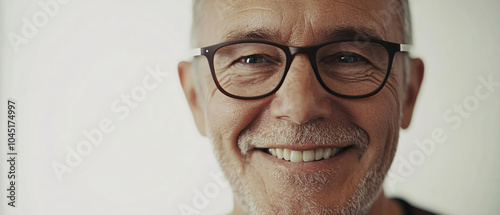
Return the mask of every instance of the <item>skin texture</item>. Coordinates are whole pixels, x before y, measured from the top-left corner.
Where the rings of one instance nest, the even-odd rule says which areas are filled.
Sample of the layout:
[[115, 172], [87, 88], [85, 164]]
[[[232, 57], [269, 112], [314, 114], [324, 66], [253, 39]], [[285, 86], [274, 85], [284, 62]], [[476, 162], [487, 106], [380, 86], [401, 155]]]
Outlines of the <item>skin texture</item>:
[[[400, 214], [401, 210], [396, 204], [384, 196], [381, 185], [396, 151], [399, 129], [408, 127], [423, 76], [423, 62], [419, 59], [410, 59], [408, 83], [405, 83], [403, 54], [396, 54], [389, 81], [377, 95], [362, 99], [347, 99], [333, 96], [322, 88], [315, 77], [308, 58], [302, 54], [296, 54], [284, 83], [276, 93], [260, 100], [240, 100], [229, 98], [218, 91], [211, 78], [207, 60], [203, 57], [197, 57], [197, 63], [181, 62], [178, 66], [179, 74], [184, 91], [200, 133], [210, 138], [220, 164], [233, 189], [235, 198], [235, 214]], [[366, 30], [387, 41], [403, 43], [403, 31], [397, 17], [389, 18], [379, 11], [387, 10], [388, 0], [344, 1], [321, 0], [309, 1], [290, 1], [240, 0], [234, 1], [213, 0], [204, 2], [198, 42], [201, 47], [236, 39], [252, 39], [254, 35], [244, 34], [250, 31], [265, 29], [273, 35], [265, 40], [291, 46], [309, 46], [332, 40], [327, 34], [332, 28], [353, 27]], [[300, 164], [280, 161], [254, 148], [273, 148], [312, 149], [322, 145], [337, 146], [354, 146], [333, 162], [313, 162]]]

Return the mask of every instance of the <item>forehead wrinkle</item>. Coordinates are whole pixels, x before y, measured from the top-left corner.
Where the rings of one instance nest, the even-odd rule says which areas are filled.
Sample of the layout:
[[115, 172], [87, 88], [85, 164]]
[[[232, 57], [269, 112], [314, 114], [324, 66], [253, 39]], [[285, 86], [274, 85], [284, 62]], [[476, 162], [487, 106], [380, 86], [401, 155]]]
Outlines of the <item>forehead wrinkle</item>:
[[[258, 11], [271, 12], [276, 14], [280, 14], [268, 8], [267, 8], [262, 7], [254, 6], [253, 7], [241, 9], [234, 11], [231, 10], [231, 14], [227, 17], [224, 19], [230, 19], [234, 17], [234, 16], [238, 16], [242, 14], [241, 13], [252, 11]], [[240, 17], [236, 17], [237, 20]], [[227, 14], [227, 13], [228, 12], [224, 13]]]
[[[253, 6], [247, 7], [241, 4], [244, 0], [234, 0], [230, 1], [220, 0], [203, 0], [201, 4], [200, 28], [201, 35], [212, 35], [216, 37], [207, 36], [201, 37], [201, 40], [198, 46], [204, 46], [220, 42], [221, 38], [227, 37], [226, 33], [231, 31], [231, 28], [235, 26], [233, 23], [239, 23], [236, 21], [241, 20], [242, 14], [251, 11], [271, 12], [277, 14], [277, 12], [263, 6]], [[251, 19], [250, 22], [262, 22], [258, 19]]]
[[[263, 12], [270, 12], [280, 17], [276, 21], [281, 24], [285, 22], [285, 19], [290, 19], [298, 20], [295, 15], [291, 17], [282, 11], [283, 7], [279, 7], [276, 9], [270, 9], [265, 5], [284, 3], [292, 5], [296, 8], [301, 8], [300, 12], [309, 11], [304, 13], [294, 13], [297, 15], [303, 15], [310, 19], [316, 18], [314, 14], [334, 13], [337, 8], [342, 5], [347, 6], [351, 9], [357, 11], [361, 11], [363, 15], [371, 20], [367, 23], [363, 23], [364, 26], [369, 26], [377, 32], [382, 38], [392, 40], [399, 41], [399, 31], [390, 30], [389, 21], [393, 24], [400, 24], [401, 20], [395, 16], [395, 20], [390, 19], [386, 20], [381, 17], [379, 12], [385, 10], [381, 6], [387, 4], [385, 0], [368, 1], [359, 1], [355, 3], [343, 0], [332, 0], [327, 3], [339, 4], [335, 7], [321, 7], [320, 1], [313, 1], [309, 2], [289, 0], [290, 1], [276, 1], [266, 2], [266, 4], [261, 6], [249, 6], [241, 4], [244, 0], [225, 1], [221, 0], [205, 0], [204, 3], [211, 2], [215, 4], [208, 4], [212, 8], [204, 7], [206, 9], [210, 9], [215, 12], [220, 22], [225, 22], [226, 25], [218, 25], [222, 29], [228, 29], [231, 22], [228, 19], [237, 20], [239, 13], [255, 10], [260, 10]], [[295, 32], [291, 31], [293, 28], [297, 28], [295, 25], [288, 29], [278, 29], [283, 37], [281, 42], [290, 42], [291, 40], [298, 41], [295, 45], [300, 43], [302, 39], [292, 36]], [[347, 13], [342, 19], [343, 21], [335, 20], [330, 16], [324, 17], [327, 19], [319, 20], [309, 20], [310, 24], [317, 22], [324, 22], [329, 23], [336, 22], [340, 24], [346, 24], [351, 19]], [[372, 11], [362, 7], [362, 4], [368, 4], [374, 6]], [[209, 31], [215, 32], [220, 39], [223, 35], [222, 32], [213, 29]], [[316, 36], [318, 32], [311, 31], [316, 42], [317, 40]], [[213, 44], [216, 40], [211, 42], [207, 41], [206, 45]], [[224, 16], [228, 16], [230, 18], [223, 19]], [[305, 10], [308, 8], [313, 8], [313, 10]], [[259, 22], [254, 19], [253, 22]], [[286, 30], [286, 33], [280, 31]]]
[[[296, 34], [301, 34], [306, 28], [311, 34], [308, 39], [312, 39], [315, 44], [329, 40], [362, 38], [369, 39], [375, 39], [382, 40], [387, 39], [387, 31], [386, 26], [377, 14], [378, 9], [376, 8], [372, 10], [360, 7], [359, 5], [351, 2], [345, 2], [338, 0], [332, 0], [338, 5], [331, 7], [325, 7], [321, 5], [315, 5], [314, 3], [301, 5], [305, 12], [302, 16], [304, 25], [302, 26], [296, 24], [292, 26], [293, 30]], [[355, 14], [350, 11], [339, 18], [334, 14], [339, 14], [338, 10], [345, 11], [345, 8], [359, 12]], [[304, 39], [299, 36], [290, 36], [290, 41], [298, 41], [298, 44], [303, 44]], [[317, 26], [322, 26], [321, 23], [336, 23], [319, 29], [313, 27]], [[366, 22], [360, 21], [363, 19], [369, 20], [373, 20], [375, 21]], [[326, 19], [320, 17], [326, 14]], [[364, 18], [355, 18], [361, 15]]]
[[[278, 43], [287, 44], [292, 38], [293, 31], [296, 27], [296, 25], [287, 28], [279, 27], [287, 25], [290, 20], [294, 20], [294, 23], [298, 18], [298, 16], [303, 17], [304, 13], [298, 13], [304, 10], [298, 10], [294, 13], [296, 16], [291, 16], [286, 12], [291, 9], [288, 7], [283, 7], [279, 4], [289, 4], [285, 6], [292, 4], [297, 6], [293, 8], [304, 8], [295, 5], [303, 5], [305, 3], [301, 1], [266, 1], [264, 5], [250, 6], [238, 4], [245, 0], [237, 0], [230, 3], [224, 3], [225, 7], [221, 7], [215, 8], [219, 10], [217, 14], [220, 22], [220, 27], [223, 31], [219, 31], [217, 36], [228, 41], [242, 39], [263, 39], [273, 41]], [[241, 22], [241, 18], [246, 13], [251, 12], [260, 11], [268, 18], [263, 20], [259, 15], [251, 14], [250, 18], [246, 18], [247, 23]], [[245, 35], [238, 35], [234, 33], [239, 31], [243, 32], [248, 31]], [[253, 31], [258, 34], [252, 34]], [[275, 8], [271, 9], [272, 5]], [[230, 33], [233, 35], [228, 35]]]
[[[371, 20], [374, 21], [369, 23], [370, 25], [366, 25], [368, 24], [363, 22], [364, 26], [359, 27], [371, 31], [366, 33], [372, 33], [372, 35], [366, 35], [369, 36], [373, 36], [374, 34], [378, 35], [379, 39], [387, 38], [387, 31], [388, 30], [383, 27], [387, 25], [382, 24], [383, 21], [380, 20], [378, 16], [376, 16], [374, 12], [379, 10], [378, 9], [372, 10], [368, 10], [361, 7], [349, 1], [334, 0], [338, 3], [354, 9], [361, 12], [363, 15], [368, 17], [369, 19], [367, 20]], [[331, 13], [335, 13], [335, 11], [331, 11], [337, 9], [335, 8], [328, 8], [328, 12]], [[341, 23], [341, 25], [343, 25], [348, 26], [347, 23]], [[330, 23], [331, 16], [328, 16], [328, 20]], [[353, 19], [351, 18], [349, 19], [345, 19], [343, 20], [348, 20]]]
[[[326, 7], [316, 3], [321, 1], [314, 1], [307, 4], [303, 2], [291, 2], [295, 8], [302, 8], [299, 13], [289, 14], [284, 12], [282, 6], [274, 9], [269, 8], [265, 5], [249, 6], [241, 4], [242, 0], [232, 1], [226, 1], [214, 0], [224, 6], [216, 6], [211, 8], [217, 11], [219, 30], [211, 30], [218, 36], [205, 45], [215, 44], [221, 42], [250, 39], [273, 41], [284, 45], [303, 46], [319, 44], [327, 40], [344, 39], [348, 39], [353, 37], [339, 35], [337, 36], [331, 33], [341, 28], [353, 28], [360, 32], [354, 36], [368, 37], [366, 39], [377, 39], [398, 42], [398, 35], [399, 31], [394, 31], [388, 32], [391, 26], [400, 22], [399, 18], [394, 21], [382, 19], [378, 12], [380, 11], [382, 6], [368, 1], [367, 6], [374, 9], [365, 8], [359, 3], [355, 3], [339, 0], [333, 0], [334, 5], [330, 4], [333, 7]], [[354, 19], [349, 17], [355, 10], [358, 15], [364, 16], [364, 19]], [[339, 16], [338, 10], [347, 11], [347, 9], [354, 11]], [[293, 24], [286, 28], [280, 28], [279, 26], [287, 25], [291, 19]], [[326, 28], [318, 29], [317, 26], [324, 26], [330, 23], [335, 23]], [[266, 15], [267, 19], [259, 19], [259, 14]], [[279, 2], [274, 2], [277, 6]], [[259, 11], [255, 16], [255, 11]], [[246, 17], [244, 22], [242, 17]], [[304, 32], [309, 32], [309, 34], [304, 34]], [[370, 20], [363, 22], [361, 20]]]
[[[302, 13], [296, 13], [296, 16], [291, 16], [287, 13], [280, 11], [281, 7], [273, 10], [264, 6], [248, 6], [240, 4], [243, 0], [233, 1], [224, 1], [216, 0], [221, 6], [217, 6], [213, 9], [218, 10], [217, 15], [219, 19], [221, 30], [217, 31], [217, 42], [233, 41], [243, 39], [258, 39], [269, 40], [284, 44], [301, 46], [317, 44], [333, 36], [324, 34], [324, 29], [315, 29], [315, 23], [337, 23], [341, 25], [352, 27], [365, 28], [359, 32], [369, 37], [380, 39], [387, 38], [385, 26], [374, 11], [379, 11], [376, 9], [372, 10], [364, 9], [360, 5], [339, 0], [333, 0], [338, 6], [332, 7], [323, 7], [315, 1], [308, 3], [293, 1], [295, 2], [273, 2], [276, 3], [291, 3], [295, 6], [302, 8]], [[361, 19], [354, 19], [354, 23], [348, 21], [353, 19], [344, 14], [344, 18], [333, 20], [332, 16], [326, 16], [324, 20], [319, 20], [318, 14], [331, 14], [338, 13], [338, 8], [343, 8], [342, 4], [350, 9], [358, 11], [368, 20], [376, 20], [371, 21], [366, 24], [359, 21]], [[268, 21], [259, 19], [258, 15], [248, 16], [247, 23], [238, 21], [245, 12], [261, 11], [261, 13], [271, 13], [279, 17], [271, 28], [263, 29], [269, 25]], [[273, 26], [281, 26], [285, 24], [287, 19], [295, 20], [294, 24], [290, 26], [292, 28], [276, 28]], [[302, 35], [305, 30], [310, 33], [307, 38]], [[303, 22], [296, 22], [300, 20]]]
[[270, 37], [275, 37], [277, 36], [275, 32], [268, 28], [264, 28], [265, 25], [263, 24], [261, 19], [256, 18], [250, 19], [245, 19], [249, 22], [243, 27], [241, 22], [237, 21], [241, 19], [242, 14], [247, 12], [254, 11], [270, 12], [277, 15], [281, 15], [280, 14], [267, 8], [259, 7], [251, 7], [237, 10], [233, 12], [227, 17], [223, 19], [219, 16], [219, 20], [221, 20], [221, 31], [217, 32], [220, 39], [227, 41], [242, 39], [270, 39]]

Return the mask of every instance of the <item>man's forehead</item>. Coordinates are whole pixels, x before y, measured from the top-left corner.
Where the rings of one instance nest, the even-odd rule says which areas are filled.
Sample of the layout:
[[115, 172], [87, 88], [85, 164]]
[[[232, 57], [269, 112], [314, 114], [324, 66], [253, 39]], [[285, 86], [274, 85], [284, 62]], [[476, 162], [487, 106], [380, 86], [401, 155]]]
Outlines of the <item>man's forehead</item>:
[[[377, 39], [393, 40], [398, 39], [386, 34], [390, 26], [394, 32], [394, 21], [398, 21], [395, 15], [394, 7], [389, 6], [387, 1], [399, 1], [397, 0], [361, 0], [353, 1], [331, 0], [314, 0], [310, 1], [300, 0], [236, 0], [232, 1], [218, 0], [204, 0], [202, 23], [200, 31], [202, 37], [200, 42], [204, 45], [208, 45], [226, 41], [242, 39], [263, 39], [267, 40], [271, 38], [276, 42], [292, 45], [308, 45], [331, 39], [342, 39], [351, 35], [355, 32], [364, 36]], [[393, 14], [391, 18], [396, 20], [389, 20], [387, 14]]]
[[[370, 28], [359, 27], [345, 26], [334, 26], [318, 33], [320, 34], [319, 38], [323, 38], [327, 40], [338, 40], [353, 39], [383, 40], [382, 36], [372, 29]], [[260, 28], [250, 29], [238, 29], [230, 31], [223, 37], [224, 41], [251, 40], [260, 40], [271, 41], [275, 39], [281, 37], [275, 31], [265, 28]]]
[[[227, 15], [233, 13], [238, 13], [250, 9], [256, 9], [269, 10], [269, 8], [278, 9], [282, 9], [299, 11], [303, 11], [304, 7], [316, 7], [316, 11], [336, 9], [334, 8], [342, 4], [357, 6], [359, 9], [363, 5], [373, 9], [376, 5], [389, 6], [388, 1], [386, 0], [234, 0], [230, 1], [224, 0], [200, 0], [212, 6], [212, 10], [221, 14]], [[280, 11], [274, 11], [277, 13]], [[301, 6], [303, 7], [296, 7]]]

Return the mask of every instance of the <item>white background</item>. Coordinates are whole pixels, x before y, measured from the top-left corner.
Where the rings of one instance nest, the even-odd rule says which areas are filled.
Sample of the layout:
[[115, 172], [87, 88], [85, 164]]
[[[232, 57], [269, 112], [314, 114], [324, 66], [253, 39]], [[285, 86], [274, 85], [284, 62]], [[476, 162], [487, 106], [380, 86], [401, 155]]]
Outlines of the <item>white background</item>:
[[[71, 215], [98, 214], [180, 214], [179, 206], [191, 207], [205, 214], [220, 214], [232, 210], [232, 199], [229, 188], [220, 185], [209, 173], [219, 173], [208, 141], [200, 136], [195, 128], [180, 87], [176, 71], [177, 62], [187, 57], [190, 22], [190, 1], [122, 1], [73, 0], [59, 6], [59, 10], [47, 18], [47, 23], [37, 27], [38, 31], [15, 51], [7, 36], [14, 34], [22, 36], [24, 18], [31, 21], [43, 11], [39, 5], [50, 0], [17, 1], [0, 0], [0, 40], [1, 122], [5, 126], [7, 98], [17, 100], [18, 147], [16, 208], [6, 207], [6, 138], [3, 125], [1, 136], [1, 214]], [[386, 191], [389, 195], [403, 197], [411, 202], [445, 214], [500, 214], [500, 155], [500, 87], [496, 87], [488, 99], [481, 100], [459, 124], [445, 120], [442, 116], [456, 105], [470, 100], [480, 82], [478, 78], [491, 76], [494, 81], [499, 82], [500, 32], [500, 2], [491, 0], [474, 1], [462, 0], [420, 0], [411, 2], [415, 40], [414, 55], [422, 58], [427, 66], [424, 81], [411, 127], [401, 133], [400, 146], [391, 173], [399, 175], [398, 166], [421, 149], [414, 142], [431, 138], [437, 128], [445, 132], [446, 140], [442, 143], [436, 143], [434, 151], [425, 157], [401, 183], [386, 183]], [[112, 120], [114, 130], [103, 135], [103, 142], [95, 147], [59, 181], [52, 167], [54, 162], [65, 164], [68, 151], [75, 150], [80, 141], [87, 140], [82, 132], [99, 128], [99, 122], [104, 119]], [[148, 77], [148, 70], [156, 70], [170, 74], [159, 81], [155, 89], [148, 90], [128, 115], [109, 109], [113, 103], [125, 107], [121, 100], [121, 95], [129, 95], [142, 87], [142, 80]], [[206, 197], [206, 187], [214, 197]], [[202, 192], [204, 197], [196, 196], [196, 191]], [[199, 205], [193, 204], [193, 199], [198, 200]]]

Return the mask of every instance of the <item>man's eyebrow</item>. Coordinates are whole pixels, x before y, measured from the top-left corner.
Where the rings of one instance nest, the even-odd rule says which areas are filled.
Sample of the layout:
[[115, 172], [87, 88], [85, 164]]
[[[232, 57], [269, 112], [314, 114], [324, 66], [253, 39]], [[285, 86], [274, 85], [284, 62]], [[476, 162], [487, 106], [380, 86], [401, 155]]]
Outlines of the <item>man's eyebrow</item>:
[[[329, 40], [359, 39], [364, 40], [382, 40], [382, 36], [375, 31], [369, 28], [360, 27], [344, 26], [334, 27], [327, 30], [320, 34], [321, 35], [321, 39], [326, 41]], [[224, 36], [224, 41], [250, 40], [260, 40], [271, 41], [276, 40], [277, 36], [278, 36], [276, 32], [270, 30], [265, 28], [257, 28], [259, 29], [245, 30], [241, 31], [235, 30], [231, 31]]]
[[225, 36], [224, 41], [228, 41], [247, 40], [263, 40], [270, 41], [274, 39], [276, 39], [276, 33], [264, 28], [258, 28], [260, 29], [255, 29], [244, 31], [231, 31]]
[[342, 26], [340, 27], [335, 27], [330, 29], [326, 31], [322, 34], [322, 37], [328, 40], [335, 40], [354, 39], [359, 40], [357, 39], [368, 40], [382, 40], [382, 36], [380, 35], [375, 31], [369, 28], [357, 27], [346, 26]]

